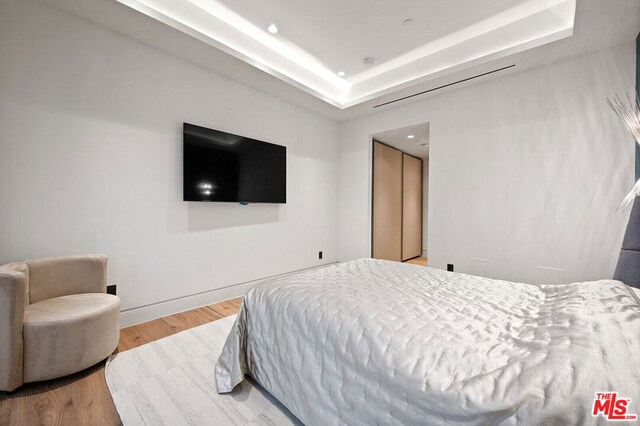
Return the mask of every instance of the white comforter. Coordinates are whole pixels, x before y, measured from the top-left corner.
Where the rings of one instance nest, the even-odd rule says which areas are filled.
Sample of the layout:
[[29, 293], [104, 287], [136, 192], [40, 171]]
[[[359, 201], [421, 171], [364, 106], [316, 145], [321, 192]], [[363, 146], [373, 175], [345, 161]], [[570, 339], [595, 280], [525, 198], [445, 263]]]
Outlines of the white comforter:
[[275, 279], [259, 285], [247, 294], [215, 369], [219, 393], [230, 392], [248, 373], [307, 425], [540, 424], [581, 424], [606, 423], [602, 417], [591, 417], [594, 394], [599, 391], [617, 391], [620, 397], [631, 398], [629, 413], [640, 414], [640, 302], [630, 288], [619, 282], [610, 280], [554, 286], [538, 286], [494, 280], [386, 261], [358, 260]]

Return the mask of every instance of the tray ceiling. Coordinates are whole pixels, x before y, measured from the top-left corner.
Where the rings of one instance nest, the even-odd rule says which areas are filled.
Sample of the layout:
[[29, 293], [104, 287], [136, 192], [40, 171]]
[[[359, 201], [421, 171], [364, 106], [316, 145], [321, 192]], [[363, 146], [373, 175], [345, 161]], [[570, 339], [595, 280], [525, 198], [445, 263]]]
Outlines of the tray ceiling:
[[[433, 79], [571, 36], [573, 32], [576, 4], [575, 0], [494, 0], [487, 2], [468, 0], [405, 0], [401, 2], [366, 0], [301, 2], [292, 0], [141, 0], [117, 0], [138, 11], [209, 44], [341, 109], [347, 108]], [[375, 64], [367, 66], [362, 62], [367, 57], [375, 58]], [[273, 23], [279, 31], [274, 35], [267, 30]]]

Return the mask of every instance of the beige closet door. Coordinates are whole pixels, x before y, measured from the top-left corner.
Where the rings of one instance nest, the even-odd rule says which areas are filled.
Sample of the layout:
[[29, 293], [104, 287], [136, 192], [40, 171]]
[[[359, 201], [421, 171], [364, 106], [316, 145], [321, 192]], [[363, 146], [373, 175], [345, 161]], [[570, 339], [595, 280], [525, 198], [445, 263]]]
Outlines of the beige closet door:
[[403, 152], [374, 141], [373, 158], [373, 171], [372, 246], [372, 258], [400, 261], [402, 256], [402, 153]]
[[421, 255], [422, 249], [422, 160], [403, 153], [403, 164], [402, 227], [402, 260], [413, 258]]

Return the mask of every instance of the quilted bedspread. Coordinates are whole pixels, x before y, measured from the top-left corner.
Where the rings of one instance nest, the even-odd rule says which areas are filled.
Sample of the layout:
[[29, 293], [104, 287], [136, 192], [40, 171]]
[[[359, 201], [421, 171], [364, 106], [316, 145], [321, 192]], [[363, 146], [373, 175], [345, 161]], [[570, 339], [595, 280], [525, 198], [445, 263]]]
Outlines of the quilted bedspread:
[[630, 288], [615, 280], [540, 286], [489, 279], [388, 261], [366, 259], [352, 261], [266, 281], [248, 292], [215, 368], [218, 393], [229, 392], [249, 374], [307, 425], [556, 424], [607, 424], [603, 416], [591, 417], [595, 392], [618, 391], [618, 398], [631, 398], [628, 413], [640, 414], [640, 301]]

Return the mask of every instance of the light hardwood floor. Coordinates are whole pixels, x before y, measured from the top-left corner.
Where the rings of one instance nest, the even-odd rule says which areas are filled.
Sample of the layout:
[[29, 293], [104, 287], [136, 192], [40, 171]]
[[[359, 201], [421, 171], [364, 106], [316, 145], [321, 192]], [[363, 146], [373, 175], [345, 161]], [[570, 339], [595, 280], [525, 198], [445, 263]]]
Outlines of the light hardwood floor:
[[404, 262], [404, 263], [408, 263], [413, 264], [424, 266], [428, 266], [428, 259], [425, 257], [415, 257], [417, 258], [410, 259]]
[[[11, 393], [0, 392], [0, 425], [121, 425], [120, 420], [104, 378], [104, 361], [88, 370], [63, 378], [45, 382], [28, 384]], [[120, 335], [120, 340], [117, 351], [122, 352], [179, 332], [237, 313], [239, 309], [242, 298], [236, 298], [122, 329]]]

